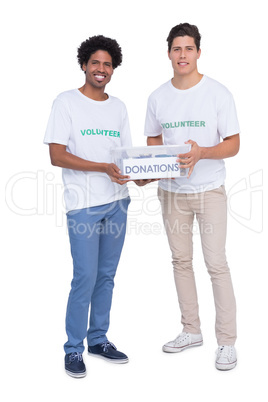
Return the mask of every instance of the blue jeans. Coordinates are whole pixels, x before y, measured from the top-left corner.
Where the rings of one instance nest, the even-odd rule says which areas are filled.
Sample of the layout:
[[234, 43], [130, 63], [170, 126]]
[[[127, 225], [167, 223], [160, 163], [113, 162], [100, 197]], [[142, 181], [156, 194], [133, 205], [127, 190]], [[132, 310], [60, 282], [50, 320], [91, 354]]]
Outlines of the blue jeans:
[[[79, 352], [83, 354], [84, 348], [83, 341], [86, 336], [88, 345], [92, 346], [107, 341], [106, 334], [109, 328], [110, 314], [115, 274], [119, 261], [124, 241], [126, 229], [127, 211], [130, 201], [130, 197], [100, 206], [71, 211], [67, 215], [67, 222], [73, 261], [73, 277], [68, 301], [66, 317], [66, 329], [68, 340], [64, 346], [65, 353]], [[90, 319], [88, 323], [89, 308], [90, 304]]]

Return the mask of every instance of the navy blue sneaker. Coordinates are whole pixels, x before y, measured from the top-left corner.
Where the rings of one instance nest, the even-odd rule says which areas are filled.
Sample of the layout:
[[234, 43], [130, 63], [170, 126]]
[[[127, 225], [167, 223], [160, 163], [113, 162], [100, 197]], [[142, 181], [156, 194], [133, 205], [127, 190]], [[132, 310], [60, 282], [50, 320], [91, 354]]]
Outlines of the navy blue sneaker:
[[65, 355], [65, 369], [67, 374], [73, 377], [77, 378], [81, 378], [86, 376], [86, 368], [84, 363], [83, 360], [82, 354], [77, 352], [73, 352]]
[[91, 354], [111, 362], [114, 363], [126, 363], [129, 361], [127, 356], [124, 353], [117, 351], [117, 348], [111, 342], [107, 341], [106, 342], [98, 344], [94, 346], [88, 346], [88, 350], [89, 354]]

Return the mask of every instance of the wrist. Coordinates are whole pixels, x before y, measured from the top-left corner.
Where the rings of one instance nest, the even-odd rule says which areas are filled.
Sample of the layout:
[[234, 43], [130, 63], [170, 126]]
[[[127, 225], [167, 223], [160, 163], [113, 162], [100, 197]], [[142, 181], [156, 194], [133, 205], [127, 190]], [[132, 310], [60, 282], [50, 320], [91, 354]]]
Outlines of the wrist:
[[108, 163], [99, 163], [98, 170], [99, 172], [103, 173], [107, 173], [108, 167]]
[[207, 147], [200, 147], [200, 159], [207, 159]]

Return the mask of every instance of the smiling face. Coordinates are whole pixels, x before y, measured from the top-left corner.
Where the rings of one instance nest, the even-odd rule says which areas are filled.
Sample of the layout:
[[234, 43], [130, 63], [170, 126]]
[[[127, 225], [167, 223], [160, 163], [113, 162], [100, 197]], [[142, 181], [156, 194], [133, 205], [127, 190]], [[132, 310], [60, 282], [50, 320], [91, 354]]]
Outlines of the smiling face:
[[178, 76], [179, 77], [187, 76], [191, 75], [198, 74], [197, 67], [197, 61], [199, 58], [201, 53], [201, 49], [197, 50], [195, 43], [193, 38], [189, 36], [185, 36], [181, 37], [175, 37], [172, 43], [171, 50], [167, 53], [171, 61], [174, 72], [174, 77]]
[[99, 50], [92, 54], [88, 61], [88, 63], [83, 65], [83, 71], [85, 71], [86, 77], [86, 85], [92, 88], [97, 89], [101, 89], [104, 91], [106, 84], [110, 82], [113, 73], [112, 58], [110, 54], [106, 51], [102, 50]]

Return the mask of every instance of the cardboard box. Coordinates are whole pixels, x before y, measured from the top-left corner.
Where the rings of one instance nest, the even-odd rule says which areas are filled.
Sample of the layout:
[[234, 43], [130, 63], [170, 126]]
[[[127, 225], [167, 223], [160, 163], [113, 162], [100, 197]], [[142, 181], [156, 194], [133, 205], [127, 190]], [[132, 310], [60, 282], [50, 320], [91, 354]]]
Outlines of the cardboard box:
[[112, 150], [113, 162], [120, 168], [122, 175], [129, 175], [131, 180], [142, 179], [175, 178], [186, 177], [189, 169], [179, 168], [179, 164], [175, 161], [178, 159], [177, 155], [189, 152], [191, 148], [191, 144], [186, 144], [182, 145], [172, 145], [150, 146], [126, 148], [116, 148]]

